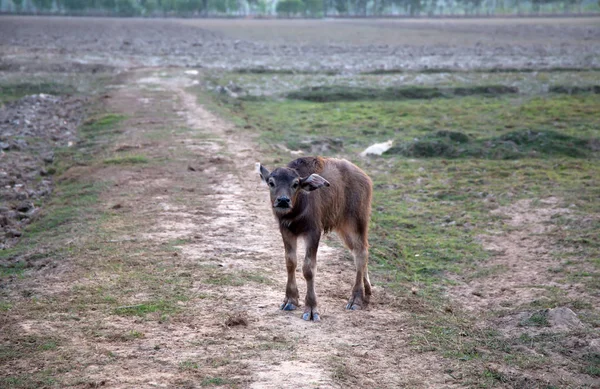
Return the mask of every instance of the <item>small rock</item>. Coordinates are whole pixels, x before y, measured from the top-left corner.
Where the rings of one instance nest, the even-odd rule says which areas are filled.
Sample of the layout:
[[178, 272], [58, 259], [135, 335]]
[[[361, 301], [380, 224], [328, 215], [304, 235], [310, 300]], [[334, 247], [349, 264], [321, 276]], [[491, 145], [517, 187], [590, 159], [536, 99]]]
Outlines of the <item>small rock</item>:
[[23, 150], [27, 148], [28, 146], [27, 142], [26, 141], [22, 139], [18, 139], [13, 145], [12, 148], [18, 150]]
[[52, 163], [54, 160], [54, 153], [50, 152], [42, 157], [43, 161], [46, 163]]
[[4, 142], [0, 142], [0, 149], [4, 150], [8, 150], [10, 148], [10, 144]]
[[225, 322], [225, 325], [228, 327], [241, 326], [245, 326], [244, 327], [248, 325], [248, 321], [244, 314], [240, 313], [240, 314], [229, 316]]
[[15, 237], [19, 237], [23, 235], [22, 234], [20, 231], [12, 229], [11, 229], [6, 232], [6, 237], [11, 238]]
[[590, 351], [595, 353], [600, 354], [600, 337], [599, 339], [595, 339], [590, 341], [588, 346], [590, 350]]
[[571, 309], [564, 307], [559, 307], [552, 309], [547, 310], [547, 317], [548, 321], [553, 328], [565, 330], [570, 330], [577, 329], [583, 327], [583, 325], [576, 315]]
[[24, 201], [20, 203], [17, 208], [17, 211], [22, 212], [27, 212], [35, 207], [31, 201]]

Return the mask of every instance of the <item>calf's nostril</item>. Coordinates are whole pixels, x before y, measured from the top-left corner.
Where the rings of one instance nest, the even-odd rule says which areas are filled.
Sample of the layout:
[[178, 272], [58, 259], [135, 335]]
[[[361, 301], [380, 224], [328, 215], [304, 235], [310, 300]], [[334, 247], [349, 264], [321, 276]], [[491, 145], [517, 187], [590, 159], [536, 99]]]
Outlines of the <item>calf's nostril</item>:
[[288, 207], [291, 205], [291, 201], [289, 198], [285, 197], [279, 197], [281, 198], [277, 198], [275, 204], [276, 207]]

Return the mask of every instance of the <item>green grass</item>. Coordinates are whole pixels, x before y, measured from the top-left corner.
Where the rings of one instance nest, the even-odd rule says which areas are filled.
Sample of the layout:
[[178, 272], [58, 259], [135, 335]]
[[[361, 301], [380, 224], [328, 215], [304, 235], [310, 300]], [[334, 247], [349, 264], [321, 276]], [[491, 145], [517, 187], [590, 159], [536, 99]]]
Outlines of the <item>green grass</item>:
[[7, 377], [0, 377], [0, 387], [15, 389], [32, 389], [56, 387], [61, 387], [60, 382], [53, 377], [53, 371], [44, 370], [46, 371]]
[[538, 311], [534, 312], [528, 317], [523, 320], [519, 323], [520, 326], [524, 326], [545, 327], [549, 327], [550, 325], [549, 320], [548, 322], [547, 312], [542, 310], [543, 311]]
[[[0, 265], [0, 279], [8, 276], [18, 276], [22, 274], [25, 270], [26, 266], [25, 262], [20, 261], [15, 263], [9, 264], [4, 264]], [[13, 249], [11, 250], [3, 250], [3, 252], [0, 252], [2, 255], [0, 258], [8, 258], [12, 257], [14, 252], [18, 252]]]
[[135, 164], [144, 164], [149, 162], [149, 160], [146, 156], [140, 155], [130, 155], [126, 156], [121, 156], [105, 159], [102, 163], [112, 165]]
[[271, 282], [269, 279], [260, 274], [255, 273], [247, 271], [243, 271], [234, 273], [226, 273], [221, 270], [216, 270], [207, 275], [205, 281], [207, 284], [221, 286], [219, 285], [234, 286], [241, 286], [245, 285], [249, 282], [252, 282], [262, 284], [267, 284]]
[[400, 142], [385, 153], [392, 154], [398, 154], [409, 157], [418, 157], [425, 158], [436, 157], [453, 158], [476, 157], [490, 159], [501, 159], [505, 160], [532, 157], [590, 157], [595, 155], [595, 140], [585, 139], [562, 134], [550, 130], [544, 131], [521, 130], [508, 133], [497, 137], [472, 140], [464, 133], [448, 131], [439, 131], [409, 142]]
[[588, 86], [569, 86], [557, 85], [549, 88], [549, 91], [553, 93], [576, 94], [580, 94], [591, 93], [600, 94], [600, 85]]
[[112, 140], [114, 136], [122, 132], [119, 124], [127, 118], [123, 115], [117, 114], [107, 113], [105, 114], [101, 114], [88, 118], [84, 124], [80, 129], [83, 139], [80, 146], [93, 146], [104, 145]]
[[584, 373], [594, 377], [600, 377], [600, 353], [590, 353], [585, 355], [584, 360], [583, 371]]
[[45, 236], [62, 232], [73, 226], [67, 226], [76, 220], [81, 220], [89, 216], [89, 207], [97, 203], [99, 194], [106, 188], [107, 182], [67, 182], [59, 183], [55, 191], [55, 196], [45, 207], [42, 218], [25, 229], [25, 233], [31, 236], [38, 235]]
[[376, 88], [359, 87], [337, 86], [324, 86], [304, 88], [288, 93], [286, 97], [293, 100], [302, 100], [314, 102], [367, 101], [380, 100], [387, 101], [415, 99], [450, 98], [460, 96], [497, 96], [505, 94], [514, 94], [518, 92], [518, 88], [500, 85], [485, 85], [481, 86], [459, 87], [450, 88], [448, 87], [407, 87], [397, 88], [389, 87], [384, 89]]
[[112, 142], [116, 136], [122, 132], [120, 125], [126, 116], [108, 113], [94, 115], [87, 119], [82, 126], [78, 129], [79, 141], [74, 147], [65, 147], [55, 150], [55, 159], [53, 165], [47, 170], [55, 176], [59, 176], [74, 166], [88, 166], [94, 163], [98, 162], [98, 152]]
[[48, 352], [54, 352], [60, 347], [60, 340], [47, 337], [37, 336], [30, 335], [30, 336], [17, 335], [12, 337], [0, 345], [0, 363], [5, 363], [18, 360], [27, 355], [38, 354], [42, 354]]
[[179, 369], [183, 371], [189, 371], [198, 370], [199, 366], [200, 365], [196, 362], [187, 360], [188, 361], [183, 361], [179, 363]]
[[[554, 142], [563, 145], [575, 141], [575, 147], [582, 143], [589, 142], [591, 147], [600, 137], [600, 120], [597, 114], [600, 96], [590, 94], [577, 96], [556, 96], [525, 98], [520, 97], [437, 99], [426, 101], [362, 101], [322, 103], [288, 100], [279, 100], [235, 102], [231, 107], [253, 127], [261, 129], [261, 139], [266, 143], [282, 143], [294, 150], [303, 147], [303, 141], [316, 139], [339, 138], [347, 151], [358, 151], [374, 143], [393, 139], [396, 145], [430, 139], [441, 131], [459, 133], [462, 138], [481, 147], [487, 142], [512, 142], [505, 147], [516, 144], [515, 140], [530, 144], [523, 151], [544, 145], [544, 140], [550, 136]], [[546, 148], [540, 151], [540, 155], [562, 154]], [[464, 156], [478, 156], [474, 151]], [[531, 134], [545, 134], [539, 138]], [[453, 141], [452, 145], [464, 143]]]
[[332, 77], [325, 73], [295, 72], [283, 71], [237, 72], [226, 73], [208, 70], [204, 71], [212, 90], [217, 86], [239, 86], [241, 90], [235, 88], [242, 100], [250, 99], [263, 100], [275, 97], [280, 98], [297, 91], [310, 91], [312, 87], [315, 94], [340, 91], [373, 92], [369, 95], [381, 101], [378, 91], [382, 89], [404, 91], [411, 90], [437, 90], [452, 93], [452, 89], [467, 90], [480, 96], [487, 86], [497, 86], [517, 88], [520, 96], [548, 95], [552, 93], [592, 93], [598, 84], [598, 69], [565, 69], [561, 71], [541, 71], [537, 69], [529, 71], [519, 71], [515, 69], [505, 69], [501, 72], [482, 73], [465, 71], [454, 72], [450, 71], [400, 72], [384, 70], [359, 74], [339, 74]]
[[105, 114], [100, 114], [96, 116], [93, 116], [86, 121], [81, 131], [88, 134], [92, 134], [104, 131], [114, 131], [116, 126], [126, 117], [120, 114], [107, 113]]
[[143, 317], [150, 313], [169, 314], [175, 313], [178, 309], [172, 302], [163, 300], [156, 300], [154, 301], [150, 301], [145, 303], [116, 307], [113, 311], [114, 314], [124, 316], [138, 316]]
[[43, 94], [60, 95], [73, 93], [76, 91], [73, 87], [63, 84], [45, 81], [35, 82], [37, 83], [30, 82], [10, 83], [2, 85], [0, 88], [0, 106], [4, 103], [10, 102], [21, 98], [27, 95], [45, 93]]
[[207, 377], [202, 380], [200, 384], [202, 387], [213, 386], [221, 386], [226, 385], [231, 383], [231, 381], [227, 379], [218, 377]]

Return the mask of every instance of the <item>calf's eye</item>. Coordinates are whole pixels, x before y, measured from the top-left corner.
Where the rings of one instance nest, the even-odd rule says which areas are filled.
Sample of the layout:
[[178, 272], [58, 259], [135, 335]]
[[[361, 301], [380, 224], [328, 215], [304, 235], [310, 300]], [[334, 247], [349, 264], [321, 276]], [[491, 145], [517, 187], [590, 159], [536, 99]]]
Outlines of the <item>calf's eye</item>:
[[294, 182], [292, 185], [292, 188], [295, 189], [299, 186], [298, 182]]
[[274, 187], [275, 185], [273, 181], [269, 181], [269, 183], [268, 183], [270, 187]]

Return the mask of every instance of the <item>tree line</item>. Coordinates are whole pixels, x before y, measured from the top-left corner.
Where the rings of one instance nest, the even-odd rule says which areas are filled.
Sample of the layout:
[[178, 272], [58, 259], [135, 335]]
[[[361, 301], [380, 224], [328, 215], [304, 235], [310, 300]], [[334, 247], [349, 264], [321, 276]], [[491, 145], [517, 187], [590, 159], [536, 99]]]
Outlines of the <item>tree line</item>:
[[51, 14], [142, 16], [156, 17], [165, 16], [239, 16], [254, 15], [290, 17], [323, 17], [344, 16], [353, 17], [376, 16], [426, 16], [449, 15], [495, 15], [510, 14], [600, 12], [600, 0], [0, 0], [0, 12]]

